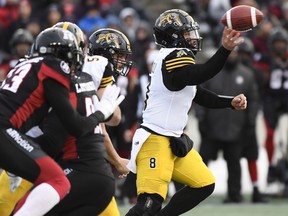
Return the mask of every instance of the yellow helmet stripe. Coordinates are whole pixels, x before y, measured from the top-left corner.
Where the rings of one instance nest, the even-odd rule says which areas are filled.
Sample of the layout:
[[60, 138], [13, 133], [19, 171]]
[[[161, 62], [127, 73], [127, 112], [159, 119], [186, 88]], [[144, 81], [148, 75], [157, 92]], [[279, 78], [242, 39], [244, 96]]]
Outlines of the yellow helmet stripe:
[[63, 25], [63, 29], [67, 30], [69, 25], [69, 23], [68, 22], [64, 22]]

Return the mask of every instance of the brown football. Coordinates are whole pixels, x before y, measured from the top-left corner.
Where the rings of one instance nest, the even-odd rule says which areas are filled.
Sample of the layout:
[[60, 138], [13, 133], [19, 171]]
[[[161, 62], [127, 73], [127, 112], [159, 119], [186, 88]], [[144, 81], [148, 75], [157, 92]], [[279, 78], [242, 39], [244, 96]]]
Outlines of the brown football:
[[234, 7], [229, 10], [222, 16], [221, 21], [222, 24], [232, 29], [239, 31], [248, 31], [257, 26], [262, 20], [264, 16], [262, 12], [258, 9], [254, 7], [246, 5], [240, 5]]

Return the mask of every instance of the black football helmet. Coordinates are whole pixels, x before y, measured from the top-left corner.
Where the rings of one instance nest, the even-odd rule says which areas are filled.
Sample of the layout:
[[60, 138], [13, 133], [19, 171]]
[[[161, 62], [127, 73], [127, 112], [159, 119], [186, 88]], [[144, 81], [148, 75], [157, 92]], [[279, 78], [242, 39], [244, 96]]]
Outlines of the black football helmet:
[[113, 68], [117, 75], [127, 76], [132, 66], [132, 61], [130, 60], [132, 53], [130, 46], [130, 43], [127, 37], [121, 32], [117, 30], [108, 28], [104, 28], [96, 31], [89, 37], [88, 44], [88, 55], [100, 55], [106, 57], [110, 63], [112, 63]]
[[68, 22], [58, 22], [52, 27], [56, 27], [64, 29], [69, 31], [73, 33], [77, 40], [79, 47], [83, 49], [84, 51], [85, 45], [85, 36], [83, 32], [80, 28], [80, 27], [75, 24], [76, 23]]
[[[11, 41], [10, 39], [9, 44], [11, 49], [11, 53], [14, 54], [16, 54], [22, 56], [21, 53], [17, 53], [16, 45], [17, 46], [19, 44], [29, 44], [27, 45], [32, 46], [34, 39], [32, 35], [28, 30], [20, 28], [16, 31], [15, 32], [12, 36]], [[25, 54], [27, 54], [26, 52]]]
[[37, 36], [33, 45], [32, 56], [37, 56], [52, 55], [67, 62], [70, 66], [73, 65], [78, 69], [82, 68], [83, 62], [83, 52], [79, 46], [75, 37], [70, 31], [59, 28], [48, 28], [44, 30]]
[[11, 47], [15, 47], [17, 44], [22, 43], [26, 43], [30, 45], [34, 42], [34, 39], [32, 35], [28, 30], [22, 29], [21, 28], [19, 29], [13, 34], [11, 39], [10, 42], [9, 41]]
[[[198, 31], [200, 28], [199, 26], [189, 14], [182, 10], [178, 9], [172, 9], [164, 12], [158, 17], [155, 23], [154, 28], [154, 35], [156, 43], [157, 44], [163, 47], [170, 48], [187, 48], [193, 51], [201, 51], [202, 47], [202, 36], [201, 38]], [[184, 34], [186, 35], [184, 38]]]

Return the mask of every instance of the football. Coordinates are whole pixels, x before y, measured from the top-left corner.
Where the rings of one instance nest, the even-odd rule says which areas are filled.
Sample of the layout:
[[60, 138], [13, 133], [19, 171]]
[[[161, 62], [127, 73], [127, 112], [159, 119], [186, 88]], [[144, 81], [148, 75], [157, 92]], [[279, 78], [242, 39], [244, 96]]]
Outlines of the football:
[[241, 5], [233, 7], [229, 10], [222, 16], [221, 21], [222, 24], [230, 28], [241, 32], [242, 31], [248, 31], [257, 26], [262, 20], [264, 16], [262, 12], [258, 9], [254, 7], [246, 5]]

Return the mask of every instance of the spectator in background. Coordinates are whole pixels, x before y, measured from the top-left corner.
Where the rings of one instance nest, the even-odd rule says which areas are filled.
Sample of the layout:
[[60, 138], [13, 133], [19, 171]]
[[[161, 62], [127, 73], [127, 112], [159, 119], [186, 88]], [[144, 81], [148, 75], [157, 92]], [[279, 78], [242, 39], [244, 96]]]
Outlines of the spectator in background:
[[70, 0], [66, 1], [63, 1], [62, 5], [63, 9], [63, 21], [75, 23], [78, 21], [76, 15], [74, 14], [75, 12], [75, 8], [77, 5], [72, 1], [74, 0]]
[[259, 153], [259, 149], [256, 134], [256, 117], [262, 107], [263, 98], [264, 76], [264, 72], [261, 71], [253, 67], [254, 46], [252, 42], [249, 38], [245, 37], [244, 42], [236, 48], [238, 55], [239, 61], [245, 66], [252, 70], [253, 74], [255, 78], [255, 82], [257, 83], [257, 90], [258, 95], [257, 108], [251, 115], [247, 115], [247, 122], [246, 120], [247, 126], [243, 126], [242, 145], [243, 145], [242, 156], [247, 159], [248, 164], [248, 168], [253, 189], [253, 193], [251, 201], [254, 203], [262, 203], [268, 201], [264, 197], [259, 191], [258, 172], [257, 161]]
[[133, 54], [133, 58], [136, 64], [139, 69], [139, 78], [143, 75], [148, 75], [150, 71], [149, 71], [147, 63], [147, 53], [150, 49], [154, 49], [156, 46], [153, 40], [153, 35], [151, 30], [151, 26], [146, 22], [142, 21], [136, 29], [135, 40], [133, 44], [132, 45]]
[[[288, 33], [284, 28], [274, 27], [269, 36], [269, 49], [271, 57], [269, 72], [269, 78], [265, 84], [264, 97], [264, 103], [263, 107], [266, 126], [266, 140], [265, 145], [267, 152], [268, 156], [269, 166], [267, 180], [268, 184], [277, 181], [278, 175], [275, 164], [274, 155], [276, 144], [274, 140], [275, 130], [279, 121], [280, 115], [288, 113], [288, 87], [287, 80], [288, 60], [287, 56], [288, 48]], [[288, 197], [288, 188], [287, 184], [285, 190]]]
[[106, 28], [107, 26], [107, 21], [102, 17], [101, 12], [99, 8], [100, 7], [98, 3], [95, 3], [87, 6], [87, 10], [85, 14], [78, 22], [79, 27], [82, 29], [87, 36], [90, 36], [91, 33], [96, 30], [102, 28]]
[[122, 9], [119, 15], [120, 20], [121, 24], [123, 30], [130, 40], [132, 44], [136, 39], [136, 30], [138, 27], [140, 20], [139, 16], [136, 10], [130, 7], [125, 7], [127, 8]]
[[263, 105], [263, 96], [265, 77], [266, 76], [265, 72], [260, 70], [255, 67], [255, 62], [254, 57], [255, 51], [253, 42], [247, 37], [243, 37], [244, 39], [244, 43], [237, 47], [238, 56], [241, 63], [252, 70], [255, 77], [255, 81], [257, 82], [258, 91], [259, 95], [259, 99], [258, 101], [259, 105], [258, 105], [260, 110], [261, 109]]
[[48, 28], [51, 27], [57, 23], [63, 20], [62, 19], [63, 14], [61, 6], [55, 3], [54, 3], [50, 5], [49, 6], [47, 10], [46, 23], [44, 24], [44, 28]]
[[32, 19], [27, 23], [26, 28], [33, 36], [34, 40], [41, 31], [42, 29], [41, 23], [35, 18]]
[[268, 39], [269, 35], [269, 34], [273, 26], [272, 22], [270, 21], [269, 17], [265, 17], [254, 31], [256, 33], [250, 37], [254, 45], [255, 52], [255, 56], [257, 63], [256, 67], [263, 71], [268, 72], [270, 55], [269, 57]]
[[30, 20], [32, 15], [32, 6], [29, 0], [20, 0], [18, 6], [18, 11], [19, 15], [17, 19], [12, 22], [9, 28], [10, 35], [12, 35], [17, 29], [21, 28], [25, 29], [27, 25], [27, 24]]
[[214, 46], [218, 46], [218, 45], [221, 40], [221, 33], [223, 30], [223, 25], [219, 21], [225, 12], [231, 8], [231, 4], [229, 0], [210, 0], [208, 4], [208, 10], [209, 16], [211, 23], [212, 26], [214, 26], [211, 30], [211, 35], [209, 35], [213, 38], [214, 44]]
[[4, 80], [5, 79], [7, 74], [10, 70], [10, 69], [14, 67], [20, 58], [22, 58], [29, 53], [30, 48], [34, 40], [32, 35], [28, 30], [22, 29], [18, 29], [13, 35], [10, 41], [9, 42], [11, 50], [11, 57], [0, 64], [0, 82]]
[[110, 28], [118, 30], [121, 30], [121, 27], [119, 19], [116, 15], [110, 14], [105, 17], [105, 18], [107, 22], [107, 27]]
[[219, 73], [212, 79], [203, 84], [203, 87], [220, 95], [236, 95], [242, 92], [247, 96], [248, 106], [246, 112], [235, 112], [235, 110], [225, 109], [210, 109], [198, 106], [196, 106], [196, 115], [199, 121], [199, 129], [201, 136], [201, 143], [199, 152], [203, 159], [204, 163], [208, 164], [209, 161], [217, 159], [218, 153], [221, 150], [227, 163], [228, 175], [227, 185], [228, 187], [227, 198], [222, 202], [227, 203], [241, 203], [243, 200], [241, 193], [241, 166], [240, 164], [241, 154], [244, 144], [240, 142], [243, 135], [243, 131], [245, 127], [249, 126], [249, 132], [255, 130], [255, 119], [258, 109], [258, 100], [257, 87], [253, 72], [241, 64], [240, 64], [237, 52], [232, 50], [223, 68], [221, 73]]
[[10, 40], [9, 29], [12, 22], [18, 18], [18, 4], [17, 6], [18, 1], [12, 0], [6, 0], [6, 2], [4, 2], [4, 5], [1, 5], [0, 10], [0, 32], [1, 38], [0, 42], [1, 46], [1, 50], [7, 53], [9, 53], [9, 45], [8, 41]]
[[284, 29], [288, 29], [288, 1], [287, 1], [283, 3], [282, 11], [283, 15], [283, 19], [281, 20], [281, 24]]

